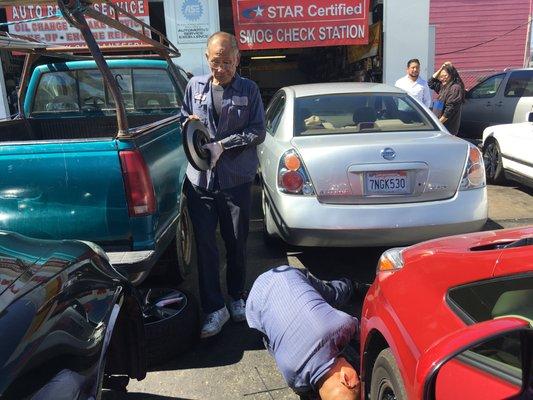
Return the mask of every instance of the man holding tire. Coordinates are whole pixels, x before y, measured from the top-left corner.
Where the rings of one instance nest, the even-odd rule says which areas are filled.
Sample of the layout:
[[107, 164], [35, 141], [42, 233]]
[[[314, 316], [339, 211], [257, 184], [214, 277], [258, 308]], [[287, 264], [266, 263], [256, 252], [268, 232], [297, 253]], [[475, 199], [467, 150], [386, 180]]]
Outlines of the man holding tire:
[[357, 349], [353, 345], [358, 333], [358, 319], [332, 307], [344, 305], [354, 293], [354, 287], [348, 279], [329, 281], [319, 280], [308, 271], [286, 266], [271, 269], [259, 276], [254, 283], [246, 304], [246, 318], [249, 326], [263, 333], [265, 345], [275, 359], [277, 365], [289, 386], [304, 399], [339, 400], [357, 400], [360, 396], [360, 381], [354, 365], [358, 365]]
[[[186, 88], [182, 109], [183, 119], [196, 119], [203, 123], [209, 131], [210, 141], [203, 146], [210, 152], [210, 165], [206, 172], [197, 170], [189, 163], [185, 193], [195, 236], [198, 256], [199, 286], [201, 304], [206, 316], [201, 332], [201, 337], [205, 338], [218, 334], [231, 315], [235, 322], [245, 321], [245, 309], [244, 290], [246, 263], [246, 249], [251, 203], [251, 189], [258, 165], [256, 146], [264, 141], [265, 135], [264, 110], [258, 87], [253, 81], [239, 76], [236, 71], [240, 58], [236, 39], [233, 35], [223, 32], [217, 32], [208, 38], [206, 56], [211, 73], [203, 76], [193, 77]], [[219, 255], [216, 243], [216, 231], [218, 223], [226, 249], [226, 277], [228, 292], [231, 298], [228, 312], [220, 286], [219, 267]]]

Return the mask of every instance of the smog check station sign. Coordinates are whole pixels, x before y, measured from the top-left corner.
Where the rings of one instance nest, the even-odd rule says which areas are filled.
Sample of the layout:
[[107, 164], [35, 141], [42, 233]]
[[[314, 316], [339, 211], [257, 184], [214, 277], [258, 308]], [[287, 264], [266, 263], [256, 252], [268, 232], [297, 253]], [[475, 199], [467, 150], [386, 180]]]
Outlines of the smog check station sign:
[[241, 50], [248, 50], [324, 46], [368, 44], [368, 0], [349, 0], [341, 1], [321, 0], [283, 0], [279, 1], [273, 0], [266, 1], [232, 0], [235, 32]]
[[[8, 26], [11, 33], [28, 36], [51, 45], [68, 46], [85, 46], [85, 42], [78, 29], [69, 25], [67, 21], [59, 15], [59, 7], [55, 4], [46, 5], [38, 4], [32, 5], [10, 6], [6, 7], [7, 21], [15, 23]], [[141, 44], [141, 41], [93, 19], [87, 18], [88, 24], [99, 45], [134, 45]], [[130, 0], [126, 1], [112, 0], [115, 4], [149, 25], [149, 17], [148, 0]], [[104, 3], [103, 4], [95, 3], [93, 6], [97, 11], [114, 18], [115, 14], [113, 8]], [[141, 31], [140, 25], [129, 19], [119, 18], [120, 22], [136, 30]]]

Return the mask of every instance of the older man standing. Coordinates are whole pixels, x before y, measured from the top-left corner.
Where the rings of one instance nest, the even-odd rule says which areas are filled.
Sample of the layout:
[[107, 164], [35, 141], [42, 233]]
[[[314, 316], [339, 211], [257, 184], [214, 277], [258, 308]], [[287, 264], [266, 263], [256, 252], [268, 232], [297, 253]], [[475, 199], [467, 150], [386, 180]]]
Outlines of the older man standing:
[[431, 93], [427, 81], [419, 77], [420, 69], [420, 63], [418, 59], [410, 59], [407, 63], [407, 74], [396, 81], [395, 86], [406, 91], [410, 95], [418, 100], [429, 108], [431, 105]]
[[[200, 120], [208, 129], [212, 141], [205, 146], [211, 153], [210, 170], [199, 171], [188, 165], [185, 192], [195, 235], [198, 257], [200, 300], [206, 316], [200, 336], [204, 338], [218, 334], [231, 315], [235, 322], [245, 321], [244, 289], [246, 262], [246, 243], [248, 234], [251, 203], [251, 188], [258, 165], [256, 146], [265, 140], [264, 110], [258, 87], [253, 81], [240, 77], [236, 72], [240, 57], [235, 36], [224, 32], [216, 32], [207, 41], [206, 57], [211, 73], [203, 76], [193, 77], [186, 88], [182, 109], [182, 117]], [[216, 243], [216, 226], [220, 223], [220, 232], [225, 244], [227, 264], [226, 277], [228, 292], [232, 300], [228, 312], [220, 286], [219, 267], [219, 255]]]

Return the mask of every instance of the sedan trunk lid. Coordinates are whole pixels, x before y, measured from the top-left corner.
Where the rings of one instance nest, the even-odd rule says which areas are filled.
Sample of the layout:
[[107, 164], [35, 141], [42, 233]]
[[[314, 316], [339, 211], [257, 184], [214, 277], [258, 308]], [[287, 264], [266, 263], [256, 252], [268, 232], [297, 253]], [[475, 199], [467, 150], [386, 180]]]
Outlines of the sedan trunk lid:
[[338, 204], [375, 204], [408, 203], [440, 200], [450, 198], [456, 193], [462, 177], [468, 152], [468, 142], [442, 132], [429, 131], [427, 132], [406, 132], [364, 133], [293, 137], [292, 144], [301, 156], [314, 186], [319, 201], [323, 203]]

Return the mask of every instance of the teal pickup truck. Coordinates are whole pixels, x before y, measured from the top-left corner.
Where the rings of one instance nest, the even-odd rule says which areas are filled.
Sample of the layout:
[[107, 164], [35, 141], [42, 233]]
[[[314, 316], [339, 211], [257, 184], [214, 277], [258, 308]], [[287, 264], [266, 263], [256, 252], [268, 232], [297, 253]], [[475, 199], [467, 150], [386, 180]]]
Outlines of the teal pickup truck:
[[192, 238], [182, 191], [187, 161], [183, 150], [179, 113], [187, 78], [183, 71], [164, 59], [119, 59], [107, 59], [108, 68], [123, 100], [122, 120], [109, 84], [94, 61], [49, 62], [31, 67], [33, 72], [23, 90], [22, 111], [18, 119], [0, 122], [0, 230], [8, 230], [35, 238], [54, 239], [81, 239], [95, 242], [105, 249], [112, 263], [137, 284], [144, 280], [156, 264], [165, 266], [174, 277], [190, 263]]

